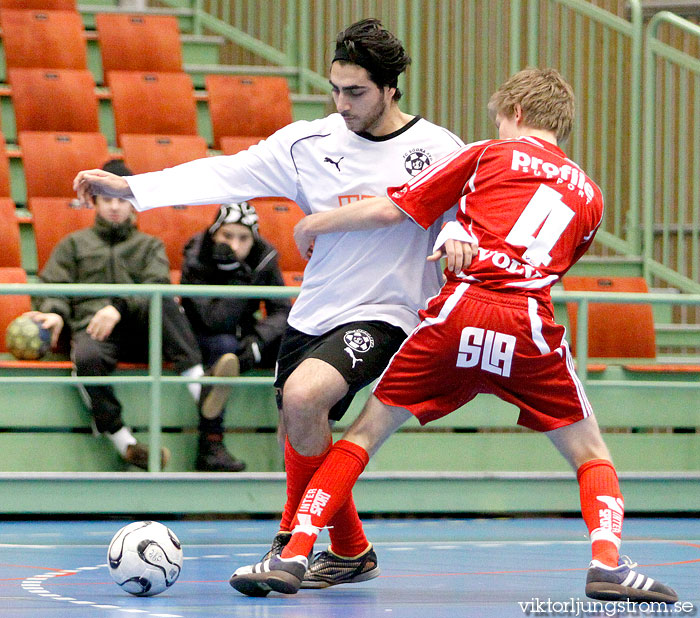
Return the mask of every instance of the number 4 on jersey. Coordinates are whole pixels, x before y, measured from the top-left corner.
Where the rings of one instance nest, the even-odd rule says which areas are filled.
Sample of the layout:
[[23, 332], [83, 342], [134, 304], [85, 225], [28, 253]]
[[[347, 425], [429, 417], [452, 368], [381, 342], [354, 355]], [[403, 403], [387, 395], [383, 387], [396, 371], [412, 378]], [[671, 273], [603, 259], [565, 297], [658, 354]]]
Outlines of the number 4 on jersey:
[[545, 185], [540, 185], [505, 239], [510, 245], [527, 247], [522, 259], [535, 267], [548, 265], [552, 259], [550, 252], [574, 216], [575, 212], [562, 201], [562, 194]]

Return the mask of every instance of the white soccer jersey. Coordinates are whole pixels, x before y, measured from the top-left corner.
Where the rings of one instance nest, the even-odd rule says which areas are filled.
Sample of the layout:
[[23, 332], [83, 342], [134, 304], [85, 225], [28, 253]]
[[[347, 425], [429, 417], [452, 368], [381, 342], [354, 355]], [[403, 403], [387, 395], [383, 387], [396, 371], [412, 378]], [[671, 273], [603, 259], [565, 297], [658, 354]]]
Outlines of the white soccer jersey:
[[[136, 198], [132, 200], [137, 210], [181, 204], [204, 204], [246, 200], [258, 197], [277, 196], [292, 199], [308, 214], [330, 210], [365, 197], [386, 195], [386, 188], [404, 183], [428, 165], [463, 145], [462, 141], [447, 130], [418, 117], [397, 132], [383, 137], [361, 136], [349, 131], [339, 113], [319, 120], [294, 122], [248, 150], [234, 155], [201, 159], [161, 171], [126, 178]], [[417, 313], [427, 298], [436, 295], [443, 281], [439, 264], [425, 262], [443, 222], [440, 218], [425, 232], [409, 220], [383, 229], [321, 235], [316, 239], [313, 254], [305, 270], [301, 292], [290, 313], [289, 325], [309, 335], [319, 335], [347, 322], [377, 320], [392, 324], [410, 332], [418, 323]]]

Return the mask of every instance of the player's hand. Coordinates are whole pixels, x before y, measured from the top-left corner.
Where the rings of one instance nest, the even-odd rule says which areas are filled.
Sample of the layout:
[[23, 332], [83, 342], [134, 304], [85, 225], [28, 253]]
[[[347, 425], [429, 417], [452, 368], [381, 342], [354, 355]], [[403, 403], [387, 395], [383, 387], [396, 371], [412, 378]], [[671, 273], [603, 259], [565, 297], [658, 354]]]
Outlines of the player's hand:
[[64, 325], [64, 320], [58, 313], [45, 313], [37, 311], [30, 311], [23, 314], [39, 324], [42, 327], [50, 331], [51, 333], [51, 347], [55, 349], [58, 343], [58, 340]]
[[80, 202], [83, 207], [89, 207], [90, 195], [104, 195], [126, 199], [134, 196], [127, 182], [123, 177], [98, 169], [92, 169], [79, 172], [73, 182], [73, 187], [77, 194]]
[[447, 239], [440, 249], [436, 251], [427, 257], [427, 261], [433, 262], [438, 261], [443, 257], [447, 257], [447, 270], [456, 274], [467, 268], [471, 263], [474, 256], [476, 255], [478, 247], [475, 243], [471, 243], [453, 239]]
[[114, 328], [121, 318], [120, 312], [113, 305], [109, 305], [96, 312], [88, 325], [86, 331], [91, 338], [98, 341], [103, 341], [109, 337]]
[[310, 215], [300, 220], [295, 226], [294, 231], [294, 239], [297, 247], [301, 255], [304, 259], [309, 260], [313, 252], [313, 248], [315, 240], [315, 235], [309, 229], [309, 221], [313, 215]]

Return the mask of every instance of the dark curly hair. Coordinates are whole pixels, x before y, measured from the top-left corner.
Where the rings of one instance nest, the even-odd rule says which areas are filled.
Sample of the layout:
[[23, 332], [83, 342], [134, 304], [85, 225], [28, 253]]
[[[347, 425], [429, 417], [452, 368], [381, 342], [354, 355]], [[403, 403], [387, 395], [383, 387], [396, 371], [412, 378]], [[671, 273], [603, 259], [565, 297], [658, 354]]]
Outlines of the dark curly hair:
[[378, 19], [370, 18], [358, 21], [339, 33], [336, 39], [336, 46], [333, 61], [350, 62], [362, 67], [368, 71], [371, 80], [381, 88], [386, 86], [397, 89], [393, 97], [397, 102], [403, 95], [397, 86], [399, 76], [411, 62], [411, 58], [406, 52], [401, 41], [385, 28]]

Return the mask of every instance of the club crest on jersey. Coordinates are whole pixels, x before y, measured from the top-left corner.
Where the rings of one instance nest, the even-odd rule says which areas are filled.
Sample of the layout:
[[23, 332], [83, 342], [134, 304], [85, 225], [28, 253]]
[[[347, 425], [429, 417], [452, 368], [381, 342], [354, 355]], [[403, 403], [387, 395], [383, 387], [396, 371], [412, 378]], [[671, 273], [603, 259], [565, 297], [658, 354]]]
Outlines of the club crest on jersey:
[[347, 346], [343, 349], [350, 357], [352, 361], [352, 368], [354, 369], [357, 363], [363, 362], [363, 359], [357, 357], [355, 353], [363, 354], [369, 351], [374, 345], [373, 337], [366, 331], [362, 329], [355, 329], [344, 332], [344, 342]]
[[414, 148], [404, 155], [404, 165], [407, 172], [412, 176], [419, 174], [424, 169], [430, 165], [432, 161], [430, 155], [422, 148]]

